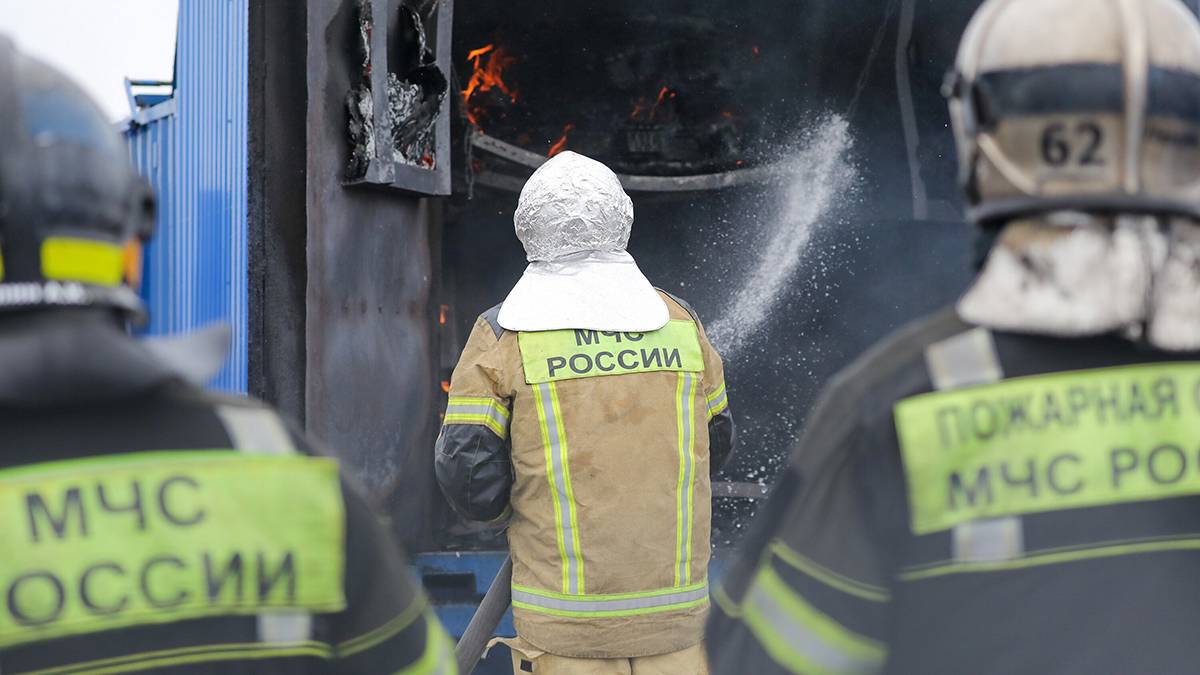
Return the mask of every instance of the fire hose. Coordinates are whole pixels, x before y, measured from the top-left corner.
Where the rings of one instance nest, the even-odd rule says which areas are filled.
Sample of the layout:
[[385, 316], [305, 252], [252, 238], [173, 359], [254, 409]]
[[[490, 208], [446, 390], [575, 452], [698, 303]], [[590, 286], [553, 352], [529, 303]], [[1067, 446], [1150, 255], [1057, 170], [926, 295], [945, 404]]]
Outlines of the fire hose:
[[478, 663], [487, 645], [511, 603], [512, 556], [506, 556], [504, 562], [477, 609], [456, 647], [456, 657], [460, 675], [470, 675]]

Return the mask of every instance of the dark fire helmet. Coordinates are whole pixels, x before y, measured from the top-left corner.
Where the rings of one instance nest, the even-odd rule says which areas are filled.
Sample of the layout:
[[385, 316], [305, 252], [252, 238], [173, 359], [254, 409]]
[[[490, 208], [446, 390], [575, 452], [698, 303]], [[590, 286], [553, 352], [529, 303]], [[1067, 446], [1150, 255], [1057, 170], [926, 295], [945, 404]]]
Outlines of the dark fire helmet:
[[155, 204], [151, 187], [134, 171], [126, 147], [103, 113], [81, 88], [56, 69], [18, 52], [11, 41], [0, 35], [0, 312], [59, 306], [108, 306], [137, 319], [144, 315], [144, 306], [134, 288], [140, 282], [141, 246], [153, 231]]

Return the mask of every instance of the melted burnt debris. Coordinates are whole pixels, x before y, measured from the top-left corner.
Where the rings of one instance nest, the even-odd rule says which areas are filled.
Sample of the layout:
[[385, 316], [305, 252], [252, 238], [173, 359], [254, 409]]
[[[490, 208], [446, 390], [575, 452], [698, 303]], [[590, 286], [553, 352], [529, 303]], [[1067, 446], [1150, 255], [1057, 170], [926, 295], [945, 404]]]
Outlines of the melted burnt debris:
[[402, 68], [402, 76], [389, 72], [388, 84], [389, 118], [392, 132], [394, 161], [433, 168], [436, 164], [433, 129], [448, 89], [448, 78], [436, 64], [433, 50], [428, 47], [423, 23], [416, 11], [406, 6], [401, 6], [398, 27], [399, 47], [398, 62]]
[[[389, 36], [389, 44], [397, 45], [388, 56], [386, 119], [376, 119], [370, 84], [371, 66], [370, 40], [373, 29], [369, 0], [359, 0], [359, 32], [363, 57], [361, 83], [348, 94], [349, 129], [352, 151], [348, 171], [351, 178], [362, 177], [373, 159], [429, 168], [436, 168], [435, 133], [434, 128], [448, 89], [448, 80], [435, 61], [435, 53], [428, 47], [424, 26], [417, 11], [405, 4], [400, 7], [394, 35]], [[374, 133], [376, 123], [386, 124], [391, 142], [390, 147], [376, 148]]]
[[370, 0], [357, 0], [358, 41], [356, 45], [361, 66], [359, 76], [361, 82], [348, 93], [346, 102], [348, 114], [348, 131], [351, 144], [351, 153], [347, 173], [351, 180], [365, 176], [372, 158], [376, 157], [373, 102], [370, 88], [371, 62], [371, 38], [373, 27], [370, 4]]

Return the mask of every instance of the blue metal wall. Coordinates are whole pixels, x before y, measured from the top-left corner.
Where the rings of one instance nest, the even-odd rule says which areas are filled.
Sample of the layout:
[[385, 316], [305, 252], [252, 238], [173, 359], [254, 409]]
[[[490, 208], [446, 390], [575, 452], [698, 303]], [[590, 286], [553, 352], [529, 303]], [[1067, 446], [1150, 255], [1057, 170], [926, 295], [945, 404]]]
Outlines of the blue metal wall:
[[174, 99], [146, 112], [154, 120], [143, 126], [131, 125], [126, 133], [134, 163], [153, 184], [159, 196], [159, 216], [156, 237], [147, 250], [144, 290], [152, 318], [147, 333], [160, 335], [183, 332], [221, 320], [233, 326], [233, 343], [229, 362], [213, 383], [214, 388], [235, 392], [247, 391], [247, 216], [248, 0], [180, 0]]

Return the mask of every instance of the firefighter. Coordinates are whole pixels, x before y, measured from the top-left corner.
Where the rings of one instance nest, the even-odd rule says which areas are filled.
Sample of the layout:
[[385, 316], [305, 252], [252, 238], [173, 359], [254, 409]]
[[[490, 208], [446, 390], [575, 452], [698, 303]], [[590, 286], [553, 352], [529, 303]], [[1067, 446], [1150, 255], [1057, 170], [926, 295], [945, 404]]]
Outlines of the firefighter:
[[458, 513], [472, 521], [507, 521], [513, 568], [512, 593], [517, 638], [508, 641], [516, 673], [707, 673], [701, 642], [708, 603], [711, 508], [710, 477], [731, 455], [735, 436], [720, 360], [694, 311], [682, 300], [653, 288], [626, 250], [633, 219], [632, 203], [614, 174], [600, 162], [566, 151], [540, 167], [523, 188], [515, 215], [516, 231], [531, 264], [505, 301], [478, 318], [453, 375], [444, 424], [436, 445], [436, 473], [445, 496]]
[[1179, 0], [987, 0], [968, 27], [947, 89], [970, 215], [991, 247], [978, 277], [956, 306], [904, 329], [861, 358], [830, 385], [738, 560], [717, 589], [708, 643], [715, 673], [1176, 673], [1196, 671], [1200, 619], [1200, 290], [1200, 25]]
[[323, 456], [265, 405], [246, 399], [209, 394], [181, 377], [197, 363], [224, 360], [197, 351], [205, 341], [187, 341], [188, 354], [149, 346], [126, 335], [124, 324], [145, 310], [137, 294], [141, 244], [152, 230], [153, 196], [131, 167], [122, 141], [82, 90], [54, 69], [19, 52], [0, 35], [0, 512], [0, 669], [5, 673], [128, 672], [449, 673], [455, 670], [449, 643], [385, 530], [338, 471], [336, 460]]

